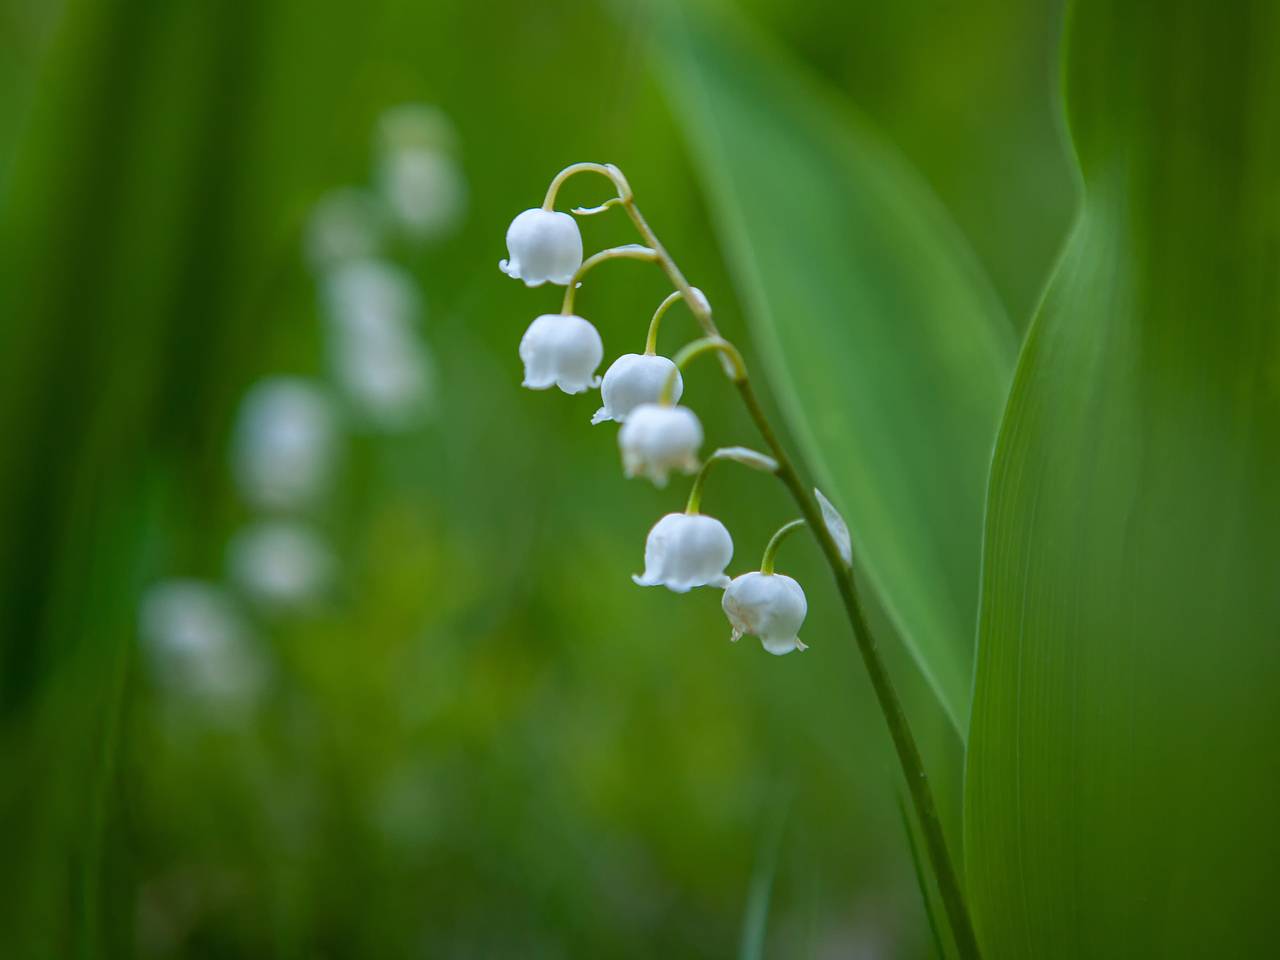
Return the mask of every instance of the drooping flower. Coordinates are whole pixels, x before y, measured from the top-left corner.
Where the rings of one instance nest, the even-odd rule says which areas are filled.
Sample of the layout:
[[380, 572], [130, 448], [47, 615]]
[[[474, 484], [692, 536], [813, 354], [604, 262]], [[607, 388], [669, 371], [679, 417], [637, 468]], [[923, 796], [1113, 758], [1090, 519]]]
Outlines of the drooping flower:
[[807, 613], [807, 604], [804, 592], [797, 582], [786, 575], [755, 571], [734, 578], [725, 591], [721, 604], [733, 628], [732, 640], [737, 641], [742, 635], [754, 635], [760, 639], [765, 650], [774, 655], [782, 655], [807, 648], [797, 635]]
[[698, 452], [703, 440], [703, 430], [697, 416], [686, 407], [644, 402], [630, 411], [618, 434], [625, 475], [629, 477], [640, 475], [649, 478], [658, 486], [665, 486], [669, 472], [676, 469], [691, 474], [698, 469]]
[[625, 354], [614, 361], [604, 375], [601, 387], [603, 405], [592, 418], [593, 425], [610, 419], [623, 424], [632, 410], [644, 404], [656, 404], [671, 373], [676, 371], [671, 400], [677, 402], [682, 392], [682, 379], [674, 363], [666, 357], [651, 355]]
[[[248, 705], [258, 696], [267, 677], [266, 665], [258, 655], [250, 627], [230, 594], [220, 586], [205, 581], [177, 578], [164, 580], [150, 586], [141, 598], [138, 610], [140, 637], [157, 682], [187, 703], [192, 700], [216, 703], [223, 709], [236, 704]], [[216, 716], [231, 720], [221, 708]]]
[[700, 514], [672, 513], [661, 518], [648, 533], [645, 548], [645, 569], [642, 575], [633, 575], [633, 582], [643, 586], [665, 586], [672, 591], [682, 593], [699, 586], [726, 587], [730, 581], [724, 570], [733, 557], [733, 543], [729, 532], [719, 520]]
[[466, 207], [466, 181], [456, 160], [457, 136], [448, 118], [437, 108], [417, 103], [407, 103], [388, 109], [380, 119], [377, 139], [377, 182], [390, 214], [412, 237], [422, 240], [438, 236], [456, 225]]
[[275, 519], [259, 521], [237, 534], [228, 545], [228, 570], [231, 580], [249, 597], [267, 611], [279, 613], [302, 612], [316, 604], [333, 584], [337, 568], [337, 560], [330, 548], [311, 528], [299, 522]]
[[324, 285], [326, 310], [330, 328], [328, 348], [332, 373], [362, 426], [391, 431], [409, 428], [426, 415], [431, 405], [432, 372], [429, 351], [416, 329], [423, 307], [421, 296], [409, 275], [391, 263], [378, 260], [353, 261], [331, 272]]
[[309, 507], [322, 498], [330, 487], [338, 452], [338, 433], [333, 403], [322, 385], [307, 378], [275, 376], [264, 379], [250, 389], [242, 402], [233, 438], [232, 467], [242, 495], [254, 507], [271, 510], [294, 510]]
[[547, 282], [566, 286], [583, 262], [583, 243], [578, 225], [572, 216], [564, 213], [534, 208], [520, 213], [512, 222], [505, 236], [510, 258], [499, 263], [500, 269], [509, 276], [523, 281], [528, 287], [535, 287]]
[[523, 336], [519, 348], [519, 355], [525, 366], [524, 386], [534, 389], [546, 389], [556, 384], [566, 393], [576, 394], [598, 386], [601, 380], [594, 373], [603, 359], [603, 345], [599, 334], [592, 324], [577, 315], [546, 314], [536, 318]]

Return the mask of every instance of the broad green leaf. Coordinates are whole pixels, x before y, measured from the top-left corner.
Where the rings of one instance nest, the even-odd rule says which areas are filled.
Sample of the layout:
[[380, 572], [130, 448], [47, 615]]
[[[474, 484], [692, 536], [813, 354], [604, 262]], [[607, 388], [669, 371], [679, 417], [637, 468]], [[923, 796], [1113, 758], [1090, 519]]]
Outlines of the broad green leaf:
[[1016, 353], [1012, 327], [965, 243], [929, 191], [904, 160], [859, 117], [812, 84], [774, 50], [692, 5], [672, 17], [663, 36], [671, 98], [698, 158], [736, 281], [754, 327], [755, 347], [808, 463], [852, 527], [857, 561], [956, 727], [963, 731], [968, 712], [984, 493], [990, 453]]
[[987, 958], [1258, 957], [1275, 955], [1274, 896], [1280, 876], [1280, 749], [1280, 150], [1280, 7], [1269, 1], [1210, 4], [1083, 1], [1073, 9], [1066, 50], [1068, 117], [1086, 189], [1083, 214], [1028, 337], [998, 442], [990, 489], [975, 700], [969, 741], [965, 826], [970, 895]]

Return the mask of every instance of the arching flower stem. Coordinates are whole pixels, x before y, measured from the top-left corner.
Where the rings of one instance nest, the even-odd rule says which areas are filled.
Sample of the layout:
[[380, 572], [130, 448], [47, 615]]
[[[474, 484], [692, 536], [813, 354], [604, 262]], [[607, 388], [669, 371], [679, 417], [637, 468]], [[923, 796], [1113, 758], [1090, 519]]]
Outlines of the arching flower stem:
[[806, 525], [806, 521], [802, 519], [796, 519], [782, 526], [772, 537], [765, 548], [760, 567], [760, 572], [766, 574], [772, 574], [774, 570], [775, 558], [782, 541], [794, 530]]
[[694, 358], [709, 352], [720, 352], [725, 359], [726, 372], [732, 382], [737, 383], [745, 382], [747, 378], [747, 370], [741, 354], [733, 344], [719, 336], [715, 335], [694, 341], [681, 349], [673, 359], [674, 367], [663, 387], [658, 402], [662, 404], [671, 404], [675, 386], [677, 371], [683, 371]]
[[644, 354], [650, 356], [656, 355], [657, 340], [661, 319], [672, 305], [683, 298], [683, 294], [678, 289], [667, 296], [656, 309], [650, 322], [647, 334]]
[[777, 463], [774, 459], [758, 452], [744, 447], [717, 448], [703, 463], [692, 484], [686, 506], [685, 514], [695, 514], [699, 512], [703, 489], [712, 463], [723, 461], [733, 461], [757, 470], [771, 473], [776, 471]]
[[[645, 355], [656, 355], [658, 333], [661, 320], [670, 307], [676, 302], [684, 299], [685, 295], [680, 290], [676, 290], [665, 298], [656, 310], [650, 322], [646, 340]], [[709, 304], [702, 292], [696, 288], [691, 288], [694, 299], [699, 305], [709, 308]]]
[[657, 262], [657, 255], [654, 250], [640, 245], [629, 244], [600, 251], [584, 261], [575, 273], [566, 288], [561, 312], [565, 315], [572, 315], [576, 291], [584, 276], [593, 268], [603, 262], [619, 259], [631, 259], [649, 262]]
[[[817, 541], [831, 569], [853, 633], [892, 740], [924, 839], [924, 847], [960, 956], [966, 960], [979, 960], [980, 952], [956, 868], [949, 852], [922, 757], [896, 690], [867, 621], [852, 567], [846, 563], [810, 488], [803, 482], [763, 411], [739, 354], [720, 336], [706, 302], [695, 295], [694, 290], [640, 212], [622, 173], [611, 165], [579, 164], [566, 168], [553, 182], [547, 198], [551, 204], [561, 182], [578, 172], [593, 171], [611, 178], [618, 190], [618, 198], [648, 248], [652, 249], [675, 289], [682, 294], [706, 335], [706, 341], [723, 345], [710, 348], [720, 351], [724, 370], [736, 386], [765, 443], [777, 461], [777, 475], [792, 496]], [[663, 389], [669, 401], [669, 389]]]
[[[631, 189], [625, 177], [617, 167], [611, 164], [602, 164], [590, 162], [583, 162], [570, 165], [558, 173], [549, 186], [542, 205], [543, 210], [553, 211], [559, 189], [569, 179], [577, 174], [586, 172], [599, 174], [611, 180], [617, 191], [616, 203], [628, 204], [631, 200]], [[615, 198], [607, 201], [599, 207], [582, 212], [589, 213], [600, 211], [615, 203]]]
[[877, 700], [889, 731], [924, 839], [925, 850], [961, 958], [977, 960], [981, 955], [955, 866], [948, 849], [926, 769], [900, 699], [867, 621], [853, 570], [843, 559], [839, 546], [824, 521], [819, 504], [801, 478], [773, 430], [748, 378], [735, 384], [766, 445], [778, 461], [776, 474], [791, 494], [828, 562]]
[[[543, 203], [543, 209], [553, 210], [560, 187], [570, 178], [580, 173], [593, 173], [609, 178], [618, 194], [598, 207], [582, 211], [587, 214], [601, 211], [616, 203], [622, 206], [646, 245], [656, 253], [657, 259], [676, 291], [682, 294], [707, 337], [719, 337], [719, 332], [714, 322], [709, 304], [704, 297], [698, 296], [673, 259], [663, 246], [635, 203], [630, 185], [620, 170], [612, 164], [585, 162], [570, 165], [558, 173], [550, 184]], [[722, 358], [726, 373], [731, 374], [728, 358]]]

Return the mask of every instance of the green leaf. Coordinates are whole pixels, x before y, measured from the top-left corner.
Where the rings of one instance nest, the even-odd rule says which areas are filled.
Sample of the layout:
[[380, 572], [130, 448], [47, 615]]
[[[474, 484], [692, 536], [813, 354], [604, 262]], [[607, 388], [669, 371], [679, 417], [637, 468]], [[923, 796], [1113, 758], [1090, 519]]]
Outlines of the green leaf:
[[1086, 1], [1074, 7], [1066, 55], [1069, 120], [1086, 188], [1082, 217], [1028, 337], [998, 442], [989, 498], [976, 688], [967, 767], [965, 828], [970, 897], [987, 958], [1174, 957], [1254, 957], [1275, 955], [1274, 904], [1280, 849], [1275, 803], [1280, 787], [1280, 291], [1280, 7], [1269, 1], [1208, 4]]
[[965, 242], [911, 167], [858, 116], [814, 85], [773, 49], [690, 4], [668, 18], [663, 43], [670, 96], [700, 163], [736, 282], [753, 324], [757, 351], [808, 463], [850, 524], [858, 563], [957, 729], [965, 729], [970, 695], [983, 505], [990, 454], [1017, 349], [1011, 325]]

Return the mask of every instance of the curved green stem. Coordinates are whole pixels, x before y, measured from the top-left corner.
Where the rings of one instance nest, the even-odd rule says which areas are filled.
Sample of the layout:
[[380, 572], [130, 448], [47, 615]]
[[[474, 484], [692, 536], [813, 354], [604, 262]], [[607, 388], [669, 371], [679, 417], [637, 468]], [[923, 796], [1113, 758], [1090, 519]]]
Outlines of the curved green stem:
[[[599, 174], [609, 179], [614, 185], [618, 193], [616, 201], [625, 205], [631, 201], [631, 189], [625, 177], [615, 165], [587, 162], [571, 164], [558, 173], [550, 184], [541, 208], [548, 211], [553, 210], [559, 189], [570, 178], [580, 173], [586, 172]], [[615, 201], [611, 199], [602, 206], [606, 207]]]
[[923, 760], [896, 690], [868, 625], [852, 568], [846, 563], [813, 495], [803, 482], [764, 414], [748, 378], [736, 384], [750, 414], [767, 445], [778, 462], [777, 474], [787, 488], [815, 536], [832, 572], [857, 644], [891, 737], [924, 838], [926, 850], [960, 955], [967, 960], [976, 960], [980, 953], [957, 873], [949, 852]]
[[561, 311], [564, 315], [572, 315], [576, 291], [584, 276], [598, 264], [614, 259], [632, 259], [650, 262], [657, 262], [657, 253], [652, 249], [637, 245], [623, 245], [598, 252], [585, 260], [574, 274], [566, 288]]
[[[676, 290], [667, 296], [657, 308], [651, 320], [646, 340], [645, 354], [651, 356], [656, 354], [658, 332], [661, 320], [670, 307], [678, 301], [685, 299], [685, 295], [681, 290]], [[701, 304], [707, 304], [706, 298], [698, 288], [692, 286], [690, 289], [695, 299]]]
[[696, 340], [682, 348], [673, 359], [674, 366], [668, 375], [659, 397], [659, 403], [669, 405], [672, 401], [677, 376], [697, 357], [708, 352], [719, 352], [724, 358], [724, 364], [728, 377], [735, 383], [744, 382], [747, 377], [746, 366], [741, 354], [733, 344], [719, 336], [715, 335]]
[[757, 470], [771, 473], [776, 471], [777, 463], [774, 459], [758, 452], [744, 447], [728, 447], [716, 449], [705, 461], [693, 481], [685, 510], [686, 514], [698, 514], [702, 495], [708, 471], [712, 463], [723, 461], [733, 461]]
[[655, 355], [660, 321], [670, 307], [684, 296], [681, 291], [677, 290], [667, 296], [658, 307], [653, 315], [648, 329], [644, 353], [649, 356]]
[[[867, 622], [852, 567], [845, 562], [810, 489], [803, 482], [760, 405], [739, 354], [719, 336], [708, 305], [696, 298], [693, 289], [640, 213], [628, 188], [619, 190], [619, 199], [647, 246], [652, 249], [676, 290], [682, 294], [708, 337], [680, 351], [687, 363], [690, 350], [719, 350], [726, 374], [733, 380], [757, 428], [777, 462], [776, 473], [790, 493], [813, 533], [832, 572], [848, 619], [891, 738], [923, 834], [927, 856], [961, 957], [965, 960], [979, 960], [980, 952], [957, 872], [949, 852], [925, 767], [900, 699]], [[668, 403], [675, 383], [672, 376], [663, 389]]]
[[765, 574], [773, 574], [776, 555], [783, 540], [794, 530], [806, 525], [806, 521], [802, 519], [796, 519], [784, 525], [775, 533], [766, 546], [761, 562], [760, 571]]

